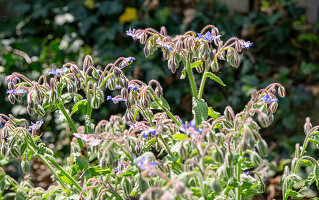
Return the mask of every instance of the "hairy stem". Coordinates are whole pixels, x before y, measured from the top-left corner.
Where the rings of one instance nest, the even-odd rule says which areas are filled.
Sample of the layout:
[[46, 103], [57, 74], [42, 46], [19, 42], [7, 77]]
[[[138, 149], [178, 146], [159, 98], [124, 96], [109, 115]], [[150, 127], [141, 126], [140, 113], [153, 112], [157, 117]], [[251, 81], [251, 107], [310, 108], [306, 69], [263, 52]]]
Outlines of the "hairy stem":
[[160, 107], [161, 107], [161, 108], [174, 122], [179, 126], [181, 126], [181, 124], [174, 116], [171, 112], [167, 109], [158, 101], [156, 97], [154, 97], [154, 100], [156, 104]]
[[186, 62], [186, 72], [188, 76], [191, 86], [192, 92], [193, 97], [196, 99], [197, 99], [197, 90], [194, 77], [193, 74], [190, 63], [188, 62]]
[[[76, 133], [78, 132], [76, 127], [72, 120], [65, 109], [62, 102], [60, 102], [57, 104], [59, 108], [63, 114], [67, 121], [67, 122], [72, 130], [74, 132], [72, 133]], [[79, 138], [77, 138], [77, 140], [79, 144], [81, 149], [85, 146], [84, 145], [83, 141]]]
[[162, 142], [166, 151], [167, 151], [170, 156], [174, 158], [175, 156], [174, 155], [169, 148], [166, 142], [162, 136], [162, 135], [159, 134], [158, 136], [159, 138]]

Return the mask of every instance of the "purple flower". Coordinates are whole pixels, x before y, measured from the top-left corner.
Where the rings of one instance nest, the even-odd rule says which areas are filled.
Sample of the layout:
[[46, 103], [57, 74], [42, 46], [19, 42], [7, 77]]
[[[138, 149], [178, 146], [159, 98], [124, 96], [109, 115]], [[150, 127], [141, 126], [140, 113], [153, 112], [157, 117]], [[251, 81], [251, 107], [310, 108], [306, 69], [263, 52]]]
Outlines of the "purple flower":
[[189, 122], [186, 122], [184, 125], [183, 121], [181, 124], [180, 131], [186, 133], [188, 132], [188, 129], [196, 130], [194, 131], [200, 134], [203, 130], [201, 129], [197, 129], [195, 125], [195, 119], [193, 119]]
[[143, 155], [142, 157], [137, 159], [135, 157], [135, 162], [138, 167], [143, 170], [147, 168], [148, 167], [157, 166], [157, 162], [149, 162]]
[[267, 94], [265, 95], [261, 98], [259, 99], [265, 102], [263, 103], [269, 104], [267, 103], [271, 103], [279, 100], [276, 98], [271, 98], [270, 95]]
[[107, 100], [109, 100], [114, 101], [112, 102], [116, 104], [121, 101], [125, 101], [125, 100], [119, 97], [117, 98], [115, 97], [114, 99], [113, 97], [109, 95], [108, 97], [107, 95]]
[[134, 28], [132, 31], [131, 26], [127, 32], [126, 30], [126, 33], [127, 35], [132, 37], [134, 40], [139, 39], [140, 39], [141, 35], [141, 32], [137, 32], [141, 29], [135, 30]]
[[244, 48], [249, 49], [249, 47], [253, 45], [253, 43], [249, 41], [245, 42], [247, 41], [239, 41], [239, 42], [243, 49]]
[[52, 70], [47, 73], [50, 74], [51, 74], [55, 76], [60, 76], [68, 70], [68, 68], [64, 67], [65, 68], [55, 70], [54, 68], [50, 69]]
[[120, 63], [120, 68], [125, 68], [123, 67], [130, 66], [135, 60], [135, 58], [133, 57], [127, 57], [129, 58], [125, 58], [127, 59], [123, 61]]
[[79, 138], [86, 142], [88, 145], [92, 146], [96, 146], [101, 144], [102, 140], [98, 138], [97, 139], [95, 134], [87, 134], [73, 133], [73, 137], [74, 136], [77, 138]]
[[131, 84], [128, 88], [129, 91], [130, 89], [135, 91], [136, 89], [137, 91], [137, 86], [132, 84], [132, 86]]
[[205, 35], [200, 34], [202, 33], [197, 33], [197, 35], [201, 38], [202, 38], [207, 41], [210, 42], [214, 41], [216, 39], [221, 37], [221, 35], [216, 36], [212, 36], [211, 32], [208, 31]]
[[159, 41], [158, 44], [160, 46], [169, 50], [169, 51], [173, 51], [173, 50], [170, 45], [165, 43], [161, 41]]
[[246, 175], [248, 175], [252, 173], [249, 171], [245, 172], [242, 173]]
[[31, 122], [31, 126], [28, 127], [28, 130], [29, 132], [39, 130], [37, 129], [41, 129], [40, 128], [44, 122], [42, 121], [44, 120], [39, 120], [41, 121], [37, 121], [36, 123]]
[[14, 89], [12, 90], [7, 90], [7, 93], [10, 94], [24, 94], [28, 92], [24, 89]]
[[151, 134], [154, 136], [156, 132], [156, 129], [152, 128], [147, 129], [149, 130], [144, 131], [143, 136], [145, 138], [149, 137], [147, 136]]
[[3, 119], [0, 115], [0, 128], [3, 127], [2, 119]]

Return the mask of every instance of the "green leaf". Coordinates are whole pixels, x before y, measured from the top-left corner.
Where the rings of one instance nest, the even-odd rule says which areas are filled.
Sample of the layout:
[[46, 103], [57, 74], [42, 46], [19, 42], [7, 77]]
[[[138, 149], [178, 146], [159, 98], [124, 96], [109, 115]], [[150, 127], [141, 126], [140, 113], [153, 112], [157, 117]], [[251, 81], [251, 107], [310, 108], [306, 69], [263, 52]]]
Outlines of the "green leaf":
[[219, 77], [218, 77], [212, 73], [210, 72], [205, 72], [205, 76], [206, 76], [215, 81], [221, 85], [225, 87], [226, 86]]
[[208, 110], [208, 115], [214, 119], [212, 120], [215, 120], [221, 116], [222, 115], [218, 112], [214, 111], [212, 107], [209, 107]]
[[176, 134], [172, 136], [174, 137], [173, 138], [180, 141], [185, 139], [188, 138], [185, 134]]
[[122, 172], [121, 176], [128, 176], [132, 177], [136, 175], [137, 173], [137, 171], [133, 171], [132, 169], [130, 169], [126, 170], [123, 174]]
[[104, 169], [102, 170], [99, 166], [95, 166], [95, 167], [88, 168], [84, 173], [82, 176], [85, 176], [87, 179], [95, 176], [101, 175], [105, 175], [110, 173], [112, 171], [109, 169]]
[[192, 113], [193, 113], [196, 124], [197, 125], [201, 124], [202, 121], [206, 121], [208, 116], [208, 107], [206, 102], [202, 99], [197, 99], [193, 97], [193, 106]]
[[86, 106], [87, 102], [87, 100], [82, 100], [78, 102], [73, 106], [71, 113], [71, 115], [72, 115], [81, 108], [81, 107]]
[[315, 166], [314, 170], [314, 174], [316, 182], [317, 189], [319, 189], [319, 167], [317, 166]]
[[300, 192], [304, 190], [309, 188], [311, 184], [315, 181], [315, 177], [314, 172], [315, 171], [311, 172], [303, 184], [303, 185], [299, 191]]
[[315, 139], [308, 139], [308, 141], [314, 144], [315, 144], [319, 145], [319, 141]]
[[294, 199], [300, 199], [304, 197], [305, 196], [297, 192], [290, 189], [288, 189], [287, 192], [287, 196], [293, 197], [291, 198]]
[[61, 100], [63, 103], [64, 104], [71, 102], [72, 100], [75, 95], [76, 94], [72, 94], [68, 93], [67, 94], [63, 94], [61, 97]]
[[[156, 101], [162, 105], [162, 106], [168, 110], [170, 110], [170, 107], [167, 101], [162, 97], [159, 98], [155, 97], [155, 101]], [[155, 103], [157, 102], [153, 102], [151, 106], [151, 108], [156, 109], [162, 109]]]
[[202, 66], [203, 65], [203, 61], [201, 60], [197, 60], [199, 61], [194, 62], [191, 64], [191, 68], [196, 68], [194, 67]]

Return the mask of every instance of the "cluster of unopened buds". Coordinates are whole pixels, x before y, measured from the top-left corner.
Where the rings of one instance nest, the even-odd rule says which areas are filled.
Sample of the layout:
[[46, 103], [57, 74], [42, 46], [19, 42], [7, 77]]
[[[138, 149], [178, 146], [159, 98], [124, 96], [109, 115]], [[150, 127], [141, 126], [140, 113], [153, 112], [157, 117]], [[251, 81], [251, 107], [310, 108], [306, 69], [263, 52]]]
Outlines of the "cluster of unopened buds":
[[[157, 49], [162, 49], [164, 59], [168, 61], [168, 66], [174, 73], [183, 62], [182, 76], [189, 76], [193, 97], [193, 111], [194, 119], [186, 121], [171, 113], [169, 105], [163, 97], [163, 89], [158, 81], [152, 80], [147, 83], [137, 80], [129, 80], [122, 70], [131, 65], [136, 58], [130, 57], [122, 57], [109, 64], [103, 70], [93, 65], [92, 57], [86, 56], [81, 69], [73, 63], [68, 63], [58, 69], [53, 68], [45, 75], [41, 75], [38, 81], [32, 81], [18, 72], [6, 77], [8, 98], [11, 103], [19, 102], [25, 94], [27, 103], [27, 110], [30, 115], [36, 113], [41, 116], [59, 109], [72, 131], [71, 153], [67, 160], [68, 165], [66, 170], [56, 162], [52, 151], [41, 143], [37, 134], [44, 122], [41, 120], [29, 125], [26, 120], [0, 114], [1, 141], [1, 152], [13, 154], [17, 157], [23, 157], [23, 168], [30, 168], [30, 159], [32, 155], [37, 156], [51, 171], [60, 184], [68, 193], [63, 195], [73, 195], [74, 191], [79, 199], [174, 199], [235, 199], [240, 200], [249, 198], [253, 195], [264, 192], [264, 181], [268, 170], [267, 161], [263, 157], [267, 156], [268, 150], [267, 144], [260, 134], [260, 129], [270, 126], [278, 106], [277, 94], [281, 97], [285, 97], [285, 89], [281, 84], [274, 83], [259, 91], [253, 90], [250, 100], [242, 111], [236, 114], [230, 106], [226, 107], [223, 114], [214, 111], [202, 98], [206, 77], [211, 78], [220, 84], [226, 86], [214, 73], [219, 70], [218, 60], [227, 60], [234, 68], [239, 66], [239, 53], [245, 53], [252, 43], [235, 38], [231, 38], [224, 43], [216, 27], [208, 25], [199, 33], [189, 31], [184, 34], [173, 37], [168, 36], [164, 27], [158, 32], [151, 28], [126, 31], [127, 35], [145, 45], [144, 52], [147, 57]], [[123, 102], [127, 108], [124, 115], [112, 115], [109, 119], [94, 123], [92, 116], [92, 109], [98, 109], [105, 100], [116, 104]], [[79, 111], [79, 106], [85, 106], [84, 125], [79, 127], [71, 118], [73, 114]], [[192, 68], [204, 74], [198, 91]], [[311, 129], [310, 122], [304, 125], [308, 135], [315, 135], [315, 130]], [[119, 90], [118, 96], [105, 95], [108, 90]], [[58, 169], [59, 173], [55, 172], [51, 165]], [[67, 179], [68, 187], [61, 177]], [[68, 111], [65, 107], [72, 107]], [[19, 143], [18, 147], [12, 146]]]

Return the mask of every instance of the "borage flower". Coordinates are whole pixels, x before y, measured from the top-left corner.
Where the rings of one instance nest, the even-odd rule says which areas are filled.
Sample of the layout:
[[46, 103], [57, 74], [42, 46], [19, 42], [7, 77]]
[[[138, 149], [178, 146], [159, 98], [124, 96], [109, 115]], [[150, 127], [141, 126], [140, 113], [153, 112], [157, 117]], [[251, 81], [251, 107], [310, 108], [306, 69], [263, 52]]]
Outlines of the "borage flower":
[[7, 90], [7, 93], [10, 94], [25, 94], [28, 92], [24, 89], [14, 89], [12, 90]]
[[267, 104], [270, 103], [278, 101], [278, 99], [277, 98], [273, 98], [269, 96], [271, 95], [267, 94], [265, 95], [261, 98], [259, 99], [261, 100], [265, 103]]
[[60, 76], [64, 73], [67, 72], [68, 68], [67, 67], [63, 67], [65, 68], [55, 70], [54, 68], [50, 69], [52, 70], [46, 73], [51, 74], [55, 76]]
[[202, 33], [198, 33], [196, 34], [200, 37], [198, 38], [201, 38], [209, 42], [211, 42], [215, 40], [216, 39], [220, 38], [221, 36], [222, 35], [214, 36], [212, 35], [211, 32], [208, 31], [205, 35], [200, 34]]
[[249, 41], [244, 41], [240, 40], [239, 42], [242, 48], [250, 49], [248, 48], [253, 45], [253, 43]]
[[98, 138], [97, 139], [95, 134], [87, 134], [73, 133], [73, 137], [74, 136], [77, 138], [83, 139], [81, 140], [85, 142], [89, 145], [92, 146], [96, 146], [101, 144], [102, 140]]
[[41, 121], [37, 121], [36, 123], [31, 122], [31, 126], [28, 127], [28, 131], [30, 132], [33, 131], [37, 131], [39, 128], [40, 130], [40, 128], [44, 122], [42, 121], [44, 120], [39, 120]]
[[185, 122], [185, 125], [183, 122], [181, 123], [180, 132], [187, 133], [185, 134], [190, 134], [190, 135], [194, 140], [195, 138], [195, 134], [201, 134], [203, 130], [204, 129], [200, 129], [196, 128], [195, 121], [193, 118], [190, 122]]
[[127, 32], [126, 30], [126, 34], [129, 36], [130, 36], [135, 40], [140, 39], [141, 38], [141, 34], [143, 33], [137, 31], [141, 30], [139, 29], [137, 30], [133, 29], [132, 31], [131, 26]]
[[136, 164], [141, 170], [145, 170], [144, 169], [153, 167], [157, 166], [157, 162], [151, 162], [147, 160], [143, 155], [142, 157], [136, 159], [135, 157], [134, 159]]
[[173, 51], [172, 47], [168, 44], [165, 43], [161, 41], [159, 41], [158, 44], [160, 46], [167, 49], [172, 52]]
[[114, 104], [116, 104], [121, 101], [125, 101], [125, 100], [119, 97], [114, 97], [113, 99], [113, 97], [109, 95], [108, 97], [107, 95], [107, 100], [109, 100], [113, 101]]
[[146, 138], [151, 134], [154, 136], [156, 132], [156, 129], [152, 128], [148, 128], [150, 129], [144, 131], [143, 133], [143, 137]]
[[122, 61], [120, 65], [120, 68], [125, 68], [123, 67], [130, 66], [135, 60], [135, 58], [133, 57], [130, 57], [126, 58], [126, 60]]

